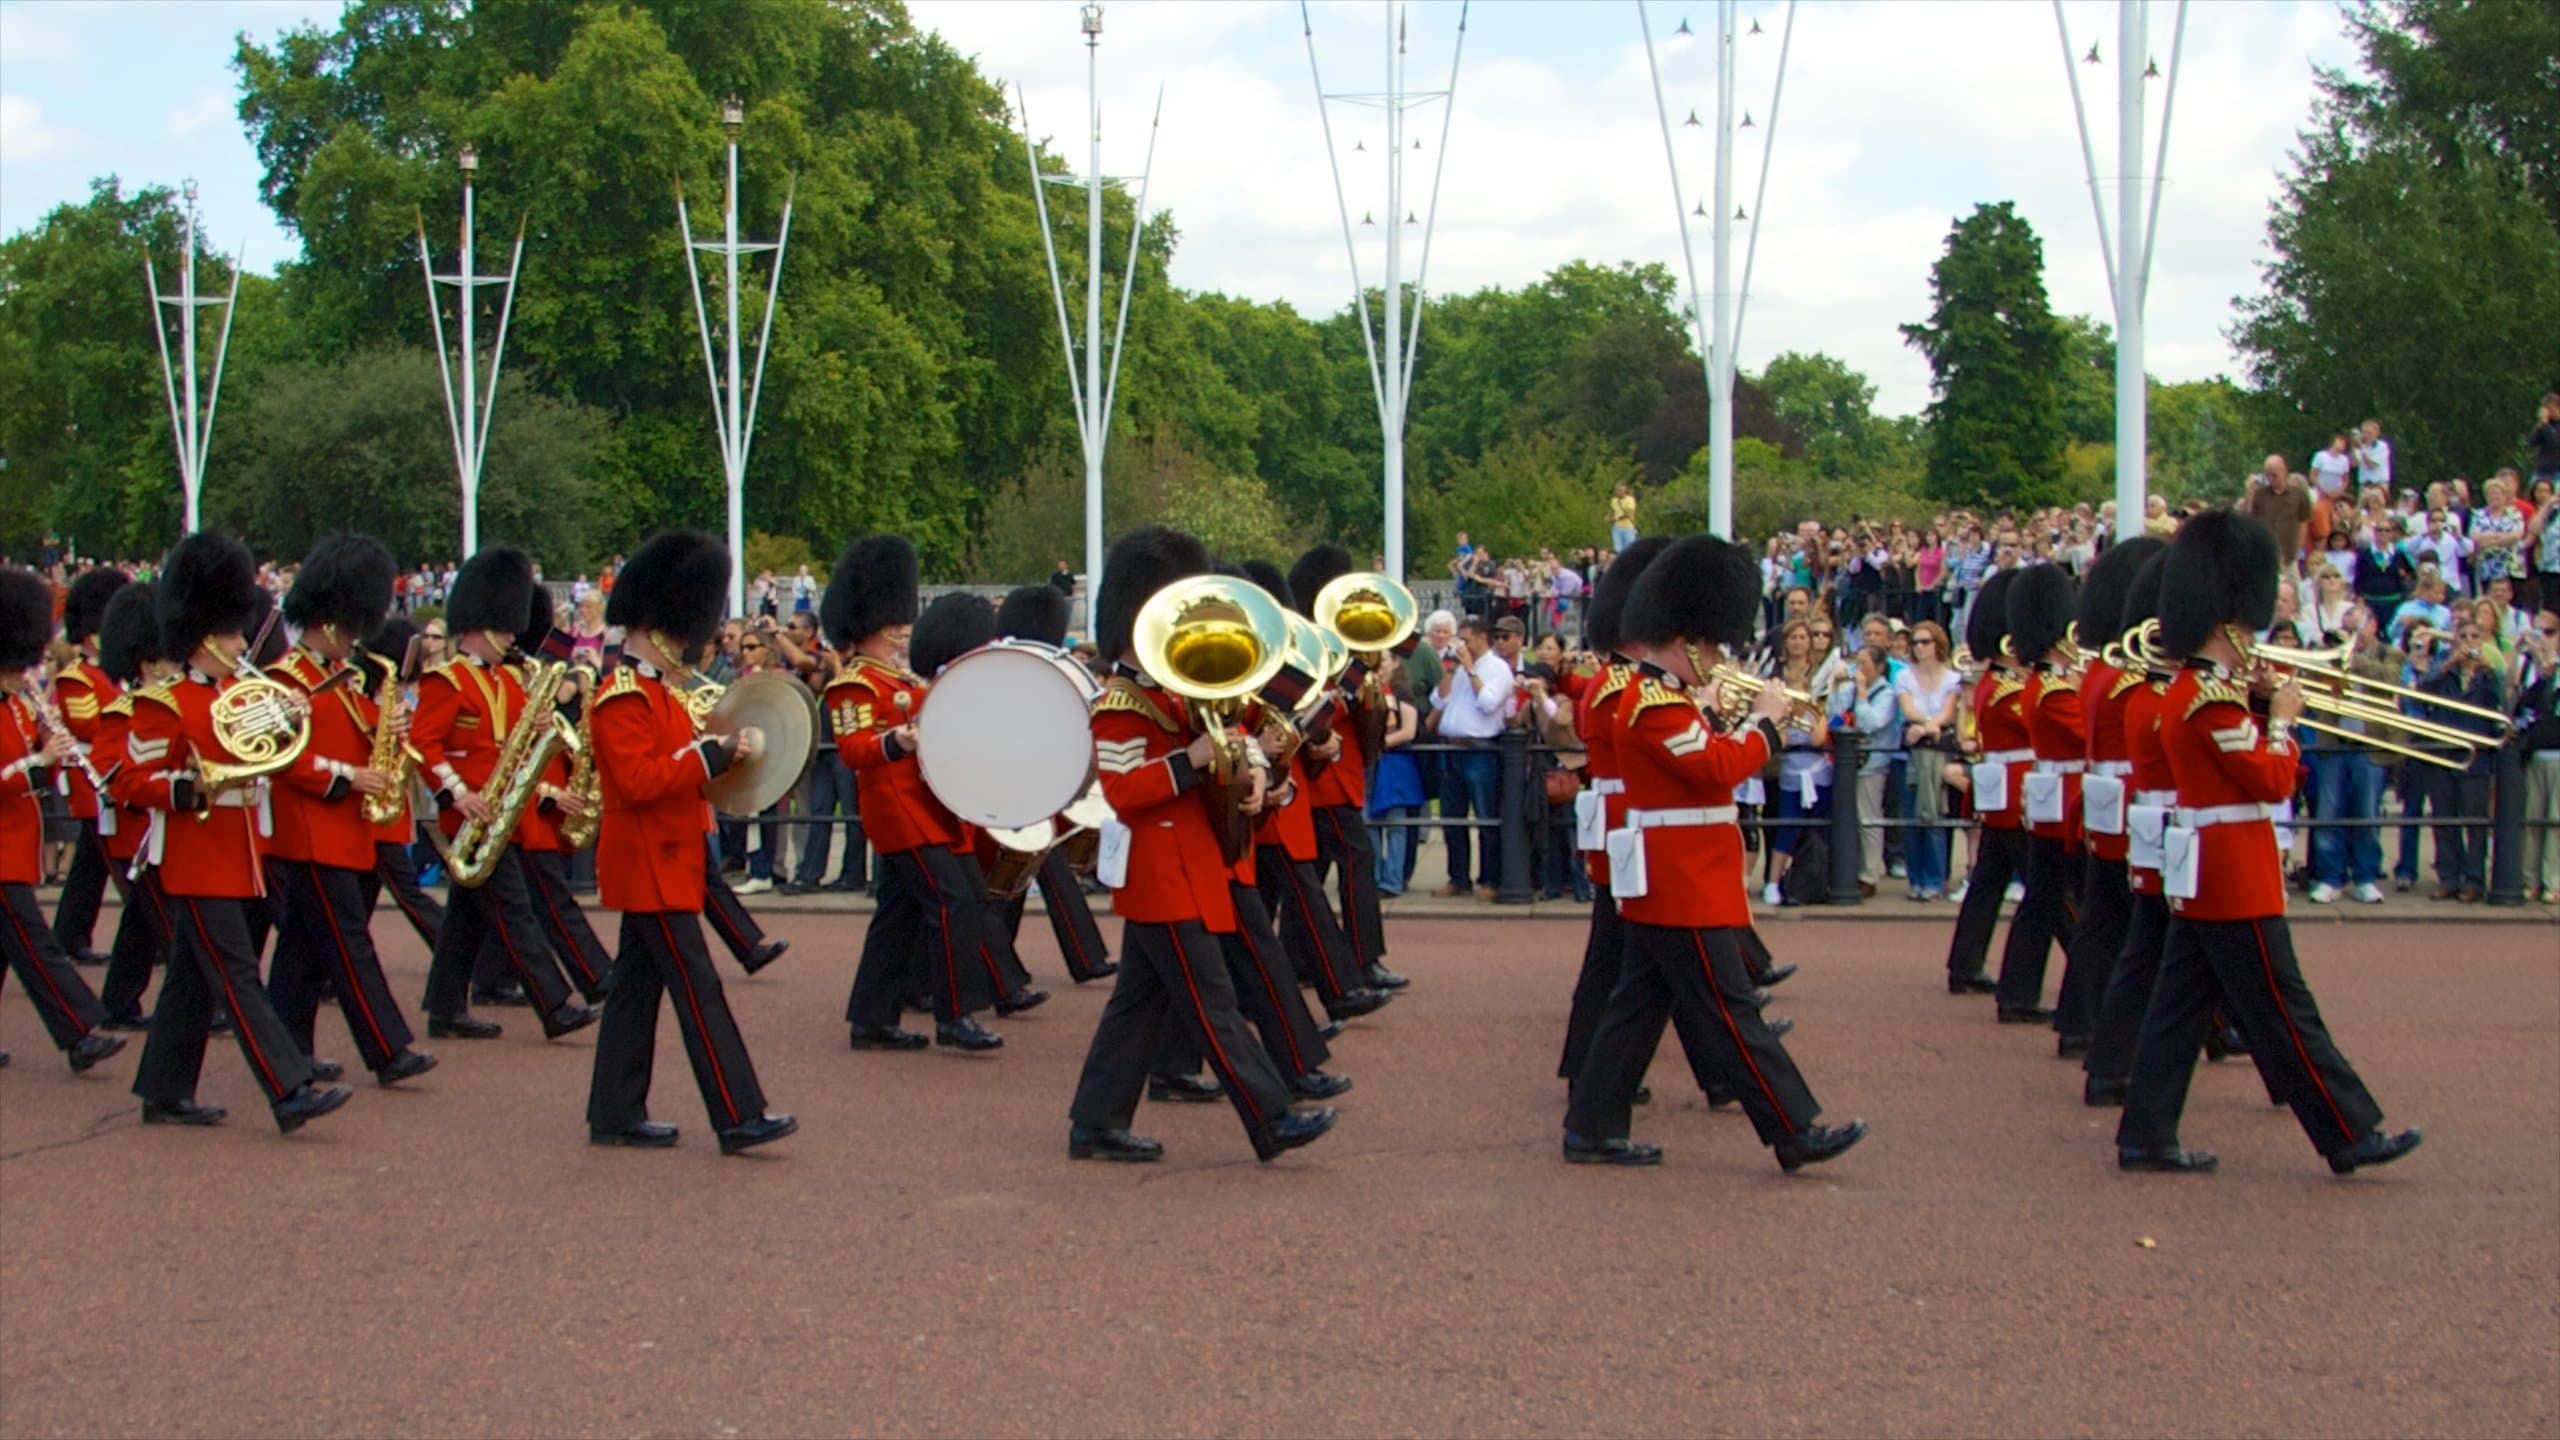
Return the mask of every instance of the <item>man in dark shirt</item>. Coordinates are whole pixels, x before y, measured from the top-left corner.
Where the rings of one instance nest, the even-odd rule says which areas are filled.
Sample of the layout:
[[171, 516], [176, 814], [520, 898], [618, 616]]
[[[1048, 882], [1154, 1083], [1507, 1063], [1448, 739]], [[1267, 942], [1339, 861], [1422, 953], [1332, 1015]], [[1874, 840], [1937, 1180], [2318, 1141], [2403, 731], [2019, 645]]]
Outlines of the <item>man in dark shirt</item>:
[[2560, 598], [2546, 594], [2544, 605], [2534, 617], [2532, 632], [2525, 639], [2516, 664], [2513, 714], [2519, 732], [2515, 742], [2525, 751], [2526, 828], [2523, 841], [2525, 886], [2537, 903], [2560, 903], [2560, 829], [2549, 828], [2560, 823]]
[[2311, 515], [2311, 493], [2309, 487], [2290, 474], [2284, 456], [2271, 454], [2265, 461], [2262, 478], [2254, 482], [2239, 509], [2267, 526], [2277, 541], [2280, 567], [2285, 575], [2298, 577], [2304, 536]]
[[[2489, 814], [2489, 793], [2500, 737], [2497, 724], [2460, 711], [2418, 704], [2428, 719], [2481, 733], [2485, 738], [2461, 772], [2425, 765], [2425, 799], [2438, 818], [2482, 818]], [[2502, 711], [2502, 677], [2488, 664], [2484, 651], [2490, 640], [2475, 621], [2462, 620], [2452, 640], [2430, 662], [2411, 657], [2425, 667], [2419, 688], [2427, 693], [2479, 707]], [[2434, 899], [2482, 900], [2487, 880], [2488, 838], [2486, 831], [2440, 824], [2433, 828], [2438, 884]]]
[[1049, 579], [1048, 584], [1062, 595], [1072, 598], [1076, 588], [1076, 580], [1068, 560], [1057, 560], [1055, 571]]

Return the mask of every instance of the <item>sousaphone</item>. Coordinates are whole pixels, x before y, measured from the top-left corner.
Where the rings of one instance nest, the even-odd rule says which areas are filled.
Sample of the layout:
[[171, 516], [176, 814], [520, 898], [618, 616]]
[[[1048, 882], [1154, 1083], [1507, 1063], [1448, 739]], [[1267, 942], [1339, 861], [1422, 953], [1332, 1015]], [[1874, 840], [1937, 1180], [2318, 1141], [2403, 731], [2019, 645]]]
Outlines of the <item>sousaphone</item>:
[[1382, 750], [1389, 704], [1378, 679], [1391, 654], [1407, 653], [1419, 622], [1418, 603], [1408, 587], [1383, 572], [1352, 572], [1337, 577], [1314, 596], [1310, 613], [1316, 625], [1339, 637], [1357, 662], [1351, 669], [1358, 681], [1355, 721], [1364, 764], [1374, 760]]

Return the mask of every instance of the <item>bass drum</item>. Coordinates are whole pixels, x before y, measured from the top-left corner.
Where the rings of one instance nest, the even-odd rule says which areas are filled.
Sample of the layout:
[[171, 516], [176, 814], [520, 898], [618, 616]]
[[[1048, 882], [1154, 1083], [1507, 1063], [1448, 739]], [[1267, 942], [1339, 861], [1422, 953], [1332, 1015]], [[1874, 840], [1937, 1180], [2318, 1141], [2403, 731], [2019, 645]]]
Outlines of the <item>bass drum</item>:
[[1060, 855], [1072, 870], [1090, 874], [1097, 864], [1102, 825], [1116, 818], [1097, 781], [1084, 796], [1066, 809], [1063, 818], [1068, 827], [1057, 843]]
[[920, 774], [935, 796], [960, 819], [989, 829], [1016, 830], [1053, 819], [1086, 792], [1096, 776], [1089, 714], [1103, 687], [1081, 663], [1053, 646], [1003, 638], [958, 657], [932, 681], [916, 719]]

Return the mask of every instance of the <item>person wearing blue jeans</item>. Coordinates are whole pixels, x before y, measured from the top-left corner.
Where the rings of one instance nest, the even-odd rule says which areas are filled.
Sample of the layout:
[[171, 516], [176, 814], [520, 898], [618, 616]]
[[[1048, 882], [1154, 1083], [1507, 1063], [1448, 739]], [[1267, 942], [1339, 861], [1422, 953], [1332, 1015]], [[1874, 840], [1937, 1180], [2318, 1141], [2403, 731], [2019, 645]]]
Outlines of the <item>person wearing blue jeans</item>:
[[1420, 818], [1426, 793], [1417, 757], [1409, 748], [1417, 733], [1417, 709], [1401, 695], [1401, 682], [1391, 682], [1390, 694], [1396, 709], [1383, 738], [1384, 753], [1376, 759], [1368, 781], [1368, 812], [1376, 839], [1375, 873], [1378, 892], [1384, 896], [1401, 896], [1410, 877], [1417, 832], [1409, 825], [1396, 823]]
[[[1443, 754], [1441, 810], [1443, 820], [1465, 820], [1471, 816], [1490, 821], [1499, 818], [1496, 797], [1500, 773], [1500, 755], [1489, 742], [1466, 742], [1463, 748]], [[1491, 891], [1500, 884], [1500, 835], [1497, 826], [1444, 825], [1444, 843], [1448, 853], [1448, 893], [1464, 893], [1471, 888], [1468, 875], [1470, 836], [1477, 838], [1477, 886]]]
[[[2381, 901], [2382, 856], [2379, 829], [2369, 826], [2320, 826], [2312, 831], [2313, 902], [2329, 903], [2351, 886], [2356, 899], [2370, 904]], [[2312, 752], [2316, 813], [2320, 820], [2370, 821], [2378, 817], [2385, 771], [2369, 750], [2347, 743], [2326, 743]]]
[[[831, 740], [819, 746], [805, 782], [806, 813], [815, 822], [851, 811], [855, 796], [852, 773], [837, 754]], [[806, 893], [819, 889], [831, 859], [836, 826], [826, 823], [813, 823], [803, 828], [801, 849], [795, 875], [790, 883], [782, 887], [787, 893]], [[847, 872], [839, 887], [849, 889], [859, 885], [861, 864], [858, 848], [848, 848]]]

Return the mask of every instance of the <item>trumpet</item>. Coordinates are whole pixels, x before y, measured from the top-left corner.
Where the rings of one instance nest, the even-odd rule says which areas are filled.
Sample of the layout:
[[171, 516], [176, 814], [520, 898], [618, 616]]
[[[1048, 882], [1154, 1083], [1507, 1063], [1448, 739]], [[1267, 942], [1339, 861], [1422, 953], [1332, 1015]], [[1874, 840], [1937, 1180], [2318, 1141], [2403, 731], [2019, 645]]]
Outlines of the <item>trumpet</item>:
[[1706, 671], [1703, 677], [1708, 685], [1717, 689], [1721, 695], [1720, 716], [1729, 725], [1739, 720], [1751, 703], [1764, 690], [1777, 685], [1791, 704], [1787, 714], [1790, 719], [1800, 714], [1810, 719], [1819, 719], [1823, 713], [1823, 703], [1809, 693], [1783, 687], [1779, 681], [1755, 676], [1733, 665], [1717, 665]]

